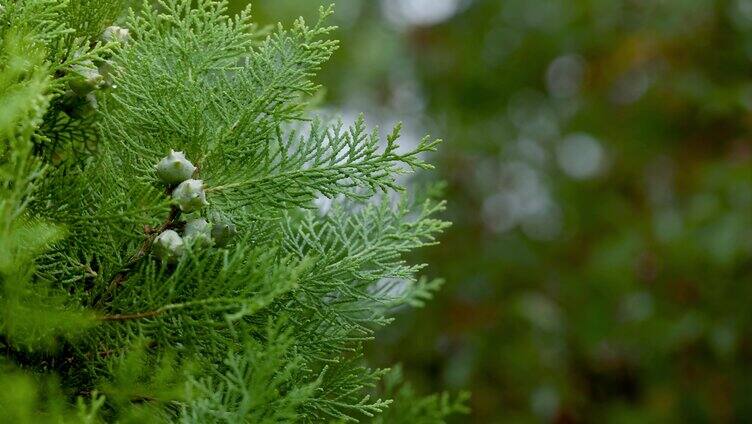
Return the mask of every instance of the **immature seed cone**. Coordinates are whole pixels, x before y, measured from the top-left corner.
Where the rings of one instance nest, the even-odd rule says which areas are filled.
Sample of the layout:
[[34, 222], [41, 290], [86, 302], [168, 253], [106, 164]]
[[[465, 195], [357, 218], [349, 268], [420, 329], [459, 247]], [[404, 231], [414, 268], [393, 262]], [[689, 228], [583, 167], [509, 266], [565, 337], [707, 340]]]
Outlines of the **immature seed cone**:
[[172, 185], [173, 184], [178, 184], [191, 178], [196, 169], [196, 167], [188, 160], [186, 158], [183, 152], [178, 152], [171, 150], [169, 155], [163, 158], [155, 167], [157, 175], [164, 183]]
[[103, 78], [101, 86], [104, 88], [115, 88], [113, 77], [113, 73], [115, 69], [113, 62], [109, 60], [105, 60], [100, 63], [98, 67], [98, 71]]
[[130, 39], [130, 35], [128, 29], [113, 25], [105, 29], [102, 35], [103, 41], [107, 42], [118, 41], [116, 42], [127, 43]]
[[189, 244], [196, 246], [210, 246], [213, 244], [211, 236], [211, 225], [203, 218], [196, 218], [196, 219], [187, 220], [184, 231], [184, 240]]
[[184, 241], [178, 233], [172, 230], [166, 230], [157, 236], [153, 244], [153, 251], [155, 255], [164, 261], [172, 263], [176, 261], [184, 252]]
[[232, 240], [237, 233], [237, 230], [234, 224], [230, 223], [218, 222], [213, 225], [211, 232], [211, 235], [214, 242], [217, 247], [224, 247], [228, 245]]
[[100, 87], [103, 82], [104, 78], [99, 72], [98, 69], [91, 60], [85, 60], [80, 63], [73, 65], [71, 68], [75, 76], [76, 77], [69, 82], [69, 87], [77, 94], [83, 96]]
[[209, 204], [206, 199], [206, 195], [204, 189], [204, 185], [202, 180], [189, 179], [189, 180], [184, 181], [173, 191], [172, 196], [174, 200], [183, 212], [189, 213], [200, 209]]

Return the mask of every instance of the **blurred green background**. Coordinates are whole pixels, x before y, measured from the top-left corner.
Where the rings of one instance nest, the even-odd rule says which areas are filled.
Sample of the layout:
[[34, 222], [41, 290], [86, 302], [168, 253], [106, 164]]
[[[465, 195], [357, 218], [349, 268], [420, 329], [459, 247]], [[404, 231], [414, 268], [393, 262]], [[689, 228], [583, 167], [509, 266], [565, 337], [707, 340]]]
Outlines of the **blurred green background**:
[[[447, 181], [448, 218], [455, 223], [437, 246], [423, 251], [419, 259], [429, 263], [428, 275], [447, 278], [445, 289], [426, 309], [400, 312], [398, 324], [380, 333], [368, 355], [375, 366], [403, 362], [406, 375], [423, 392], [471, 389], [473, 414], [456, 422], [507, 423], [752, 422], [752, 0], [338, 0], [335, 22], [343, 46], [318, 79], [328, 88], [322, 104], [350, 120], [360, 112], [383, 131], [397, 121], [405, 121], [405, 144], [428, 133], [445, 138], [432, 176]], [[319, 0], [255, 0], [255, 18], [262, 23], [289, 22], [296, 16], [315, 17]]]

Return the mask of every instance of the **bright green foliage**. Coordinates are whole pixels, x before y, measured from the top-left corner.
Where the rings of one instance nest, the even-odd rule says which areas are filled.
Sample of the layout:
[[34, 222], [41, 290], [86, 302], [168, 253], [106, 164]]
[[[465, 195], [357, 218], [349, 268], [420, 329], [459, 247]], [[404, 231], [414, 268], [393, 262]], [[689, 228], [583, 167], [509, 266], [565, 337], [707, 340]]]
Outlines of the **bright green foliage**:
[[[4, 382], [24, 388], [0, 403], [13, 406], [15, 422], [76, 418], [85, 422], [219, 422], [356, 421], [379, 415], [393, 400], [369, 394], [387, 370], [369, 370], [360, 352], [376, 327], [389, 324], [391, 311], [402, 305], [420, 306], [441, 283], [418, 278], [422, 266], [405, 263], [404, 254], [431, 243], [448, 224], [433, 217], [444, 208], [441, 201], [409, 201], [397, 175], [431, 167], [421, 158], [438, 144], [427, 137], [411, 152], [399, 149], [399, 126], [382, 142], [377, 131], [367, 131], [362, 117], [351, 127], [308, 118], [306, 101], [320, 90], [311, 78], [337, 47], [324, 20], [332, 11], [324, 8], [313, 27], [298, 19], [290, 29], [260, 30], [251, 22], [249, 10], [228, 18], [223, 2], [166, 0], [153, 7], [147, 2], [120, 22], [132, 34], [129, 42], [104, 44], [98, 40], [104, 28], [120, 17], [122, 2], [24, 0], [10, 4], [0, 17], [3, 48], [0, 66], [0, 184], [0, 283], [0, 335], [3, 347]], [[239, 232], [225, 248], [187, 242], [186, 251], [174, 264], [159, 260], [150, 250], [157, 235], [167, 229], [181, 230], [187, 219], [200, 217], [234, 225]], [[172, 149], [183, 152], [198, 168], [193, 178], [203, 180], [209, 205], [191, 214], [180, 213], [153, 168]], [[68, 89], [81, 84], [81, 66], [107, 68], [111, 82], [86, 96]], [[414, 411], [432, 422], [462, 407], [429, 398]], [[332, 209], [324, 214], [313, 203], [320, 195], [333, 199]]]
[[[300, 377], [300, 371], [304, 361], [299, 357], [289, 360], [291, 351], [294, 347], [290, 334], [284, 334], [280, 325], [270, 324], [265, 337], [268, 347], [260, 346], [258, 341], [249, 338], [237, 352], [231, 352], [225, 360], [227, 370], [222, 374], [207, 377], [204, 381], [191, 381], [190, 390], [197, 392], [190, 409], [184, 412], [183, 422], [209, 422], [213, 421], [242, 422], [244, 419], [251, 422], [282, 422], [295, 420], [301, 408], [313, 398], [322, 379], [317, 379], [305, 385], [295, 385], [295, 381]], [[294, 386], [291, 390], [286, 388]]]
[[[20, 4], [10, 5], [0, 16], [3, 24], [0, 28], [0, 156], [0, 293], [0, 342], [5, 352], [24, 351], [42, 360], [37, 351], [54, 349], [59, 337], [73, 338], [92, 323], [90, 315], [81, 311], [80, 305], [72, 304], [58, 288], [34, 277], [34, 258], [64, 236], [65, 232], [60, 226], [41, 221], [30, 215], [27, 207], [46, 167], [32, 155], [33, 141], [39, 140], [37, 130], [50, 100], [49, 92], [54, 84], [48, 76], [50, 68], [45, 62], [45, 42], [66, 32], [53, 23], [58, 9], [49, 3], [25, 6]], [[20, 372], [8, 357], [4, 356], [0, 363], [0, 384], [5, 388], [0, 395], [0, 409], [4, 422], [35, 423], [94, 422], [86, 416], [96, 412], [101, 403], [89, 404], [80, 398], [77, 415], [59, 388], [55, 376], [34, 376]], [[17, 17], [19, 24], [9, 27], [5, 23], [12, 22]]]
[[[44, 8], [26, 7], [15, 5], [16, 9], [7, 9], [2, 17], [13, 23], [13, 12], [17, 12], [20, 20], [26, 24], [1, 29], [2, 59], [0, 66], [0, 99], [3, 105], [0, 115], [0, 209], [0, 274], [3, 282], [1, 300], [2, 310], [0, 327], [7, 342], [32, 350], [54, 345], [56, 336], [77, 332], [89, 324], [90, 317], [80, 309], [80, 305], [70, 304], [57, 287], [47, 285], [42, 281], [32, 286], [33, 259], [63, 237], [64, 231], [60, 226], [45, 222], [30, 214], [27, 208], [45, 171], [44, 165], [32, 155], [33, 140], [45, 141], [35, 133], [50, 99], [49, 93], [52, 83], [48, 76], [49, 69], [44, 63], [44, 43], [53, 35], [61, 36], [66, 32], [48, 20], [54, 18], [59, 8], [48, 5]], [[47, 309], [47, 314], [33, 313], [42, 308]]]

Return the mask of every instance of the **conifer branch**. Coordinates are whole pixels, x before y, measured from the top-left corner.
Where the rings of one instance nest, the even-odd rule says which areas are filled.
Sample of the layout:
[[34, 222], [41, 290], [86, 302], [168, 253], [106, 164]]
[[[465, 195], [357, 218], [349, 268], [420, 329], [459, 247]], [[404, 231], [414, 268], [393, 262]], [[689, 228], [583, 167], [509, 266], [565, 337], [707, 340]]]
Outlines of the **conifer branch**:
[[199, 306], [203, 306], [217, 304], [226, 305], [218, 310], [224, 310], [233, 308], [236, 302], [236, 299], [220, 298], [214, 299], [205, 299], [181, 303], [169, 304], [154, 310], [125, 314], [117, 314], [101, 316], [98, 319], [102, 321], [122, 321], [143, 319], [156, 317], [170, 311], [182, 309]]
[[149, 251], [157, 235], [166, 230], [174, 227], [181, 213], [180, 208], [172, 204], [170, 212], [164, 223], [155, 229], [145, 227], [144, 231], [147, 236], [140, 247], [130, 258], [116, 275], [112, 279], [106, 290], [94, 305], [97, 308], [101, 306], [103, 302], [107, 300], [115, 290], [127, 280], [135, 265], [143, 259]]
[[[134, 403], [153, 400], [154, 416], [135, 411], [148, 422], [351, 422], [382, 413], [392, 400], [369, 395], [385, 372], [365, 367], [361, 354], [376, 327], [389, 324], [394, 307], [422, 304], [440, 284], [418, 277], [423, 266], [406, 263], [404, 256], [415, 249], [432, 244], [447, 224], [435, 218], [443, 202], [408, 203], [400, 175], [431, 167], [423, 159], [439, 142], [428, 138], [407, 151], [398, 147], [399, 125], [384, 139], [360, 117], [352, 126], [309, 118], [308, 99], [320, 90], [313, 77], [338, 47], [325, 20], [332, 8], [321, 8], [319, 21], [310, 26], [300, 18], [289, 28], [261, 30], [250, 20], [249, 8], [229, 19], [226, 0], [147, 0], [124, 21], [103, 30], [121, 15], [123, 0], [17, 0], [0, 6], [0, 56], [20, 66], [0, 66], [0, 176], [0, 212], [0, 269], [2, 276], [0, 338], [6, 347], [29, 359], [29, 369], [65, 372], [63, 393], [91, 394], [91, 400], [77, 400], [86, 422], [125, 421], [134, 416]], [[189, 222], [201, 221], [212, 237], [193, 238], [181, 220], [180, 197], [160, 189], [187, 182], [168, 181], [158, 164], [173, 149], [199, 166], [188, 176], [202, 196]], [[175, 237], [174, 255], [150, 255], [161, 235]], [[108, 84], [81, 88], [82, 77], [99, 72], [107, 73]], [[314, 200], [322, 195], [334, 201], [327, 214], [317, 213]], [[86, 97], [92, 113], [84, 117], [75, 107]], [[127, 41], [108, 42], [105, 34], [129, 34]], [[182, 367], [177, 352], [192, 366]]]
[[103, 321], [121, 321], [146, 318], [154, 317], [159, 315], [164, 312], [161, 310], [150, 311], [130, 314], [121, 314], [109, 315], [98, 318]]

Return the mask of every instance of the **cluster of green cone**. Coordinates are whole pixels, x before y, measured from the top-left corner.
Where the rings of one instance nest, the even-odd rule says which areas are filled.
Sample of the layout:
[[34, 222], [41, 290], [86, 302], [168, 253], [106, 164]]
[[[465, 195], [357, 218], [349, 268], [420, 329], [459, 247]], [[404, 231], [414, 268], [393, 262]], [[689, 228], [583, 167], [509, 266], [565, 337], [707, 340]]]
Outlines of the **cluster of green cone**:
[[[175, 229], [166, 229], [157, 236], [154, 243], [154, 253], [163, 260], [169, 262], [175, 262], [184, 254], [186, 245], [201, 247], [224, 247], [229, 243], [236, 232], [234, 224], [222, 221], [220, 217], [216, 217], [215, 224], [210, 224], [204, 217], [193, 217], [184, 222], [182, 237]], [[177, 186], [170, 192], [176, 208], [185, 213], [198, 213], [203, 207], [208, 205], [205, 188], [203, 181], [192, 178], [197, 169], [185, 156], [183, 152], [177, 152], [173, 150], [155, 166], [157, 177], [169, 187]]]

